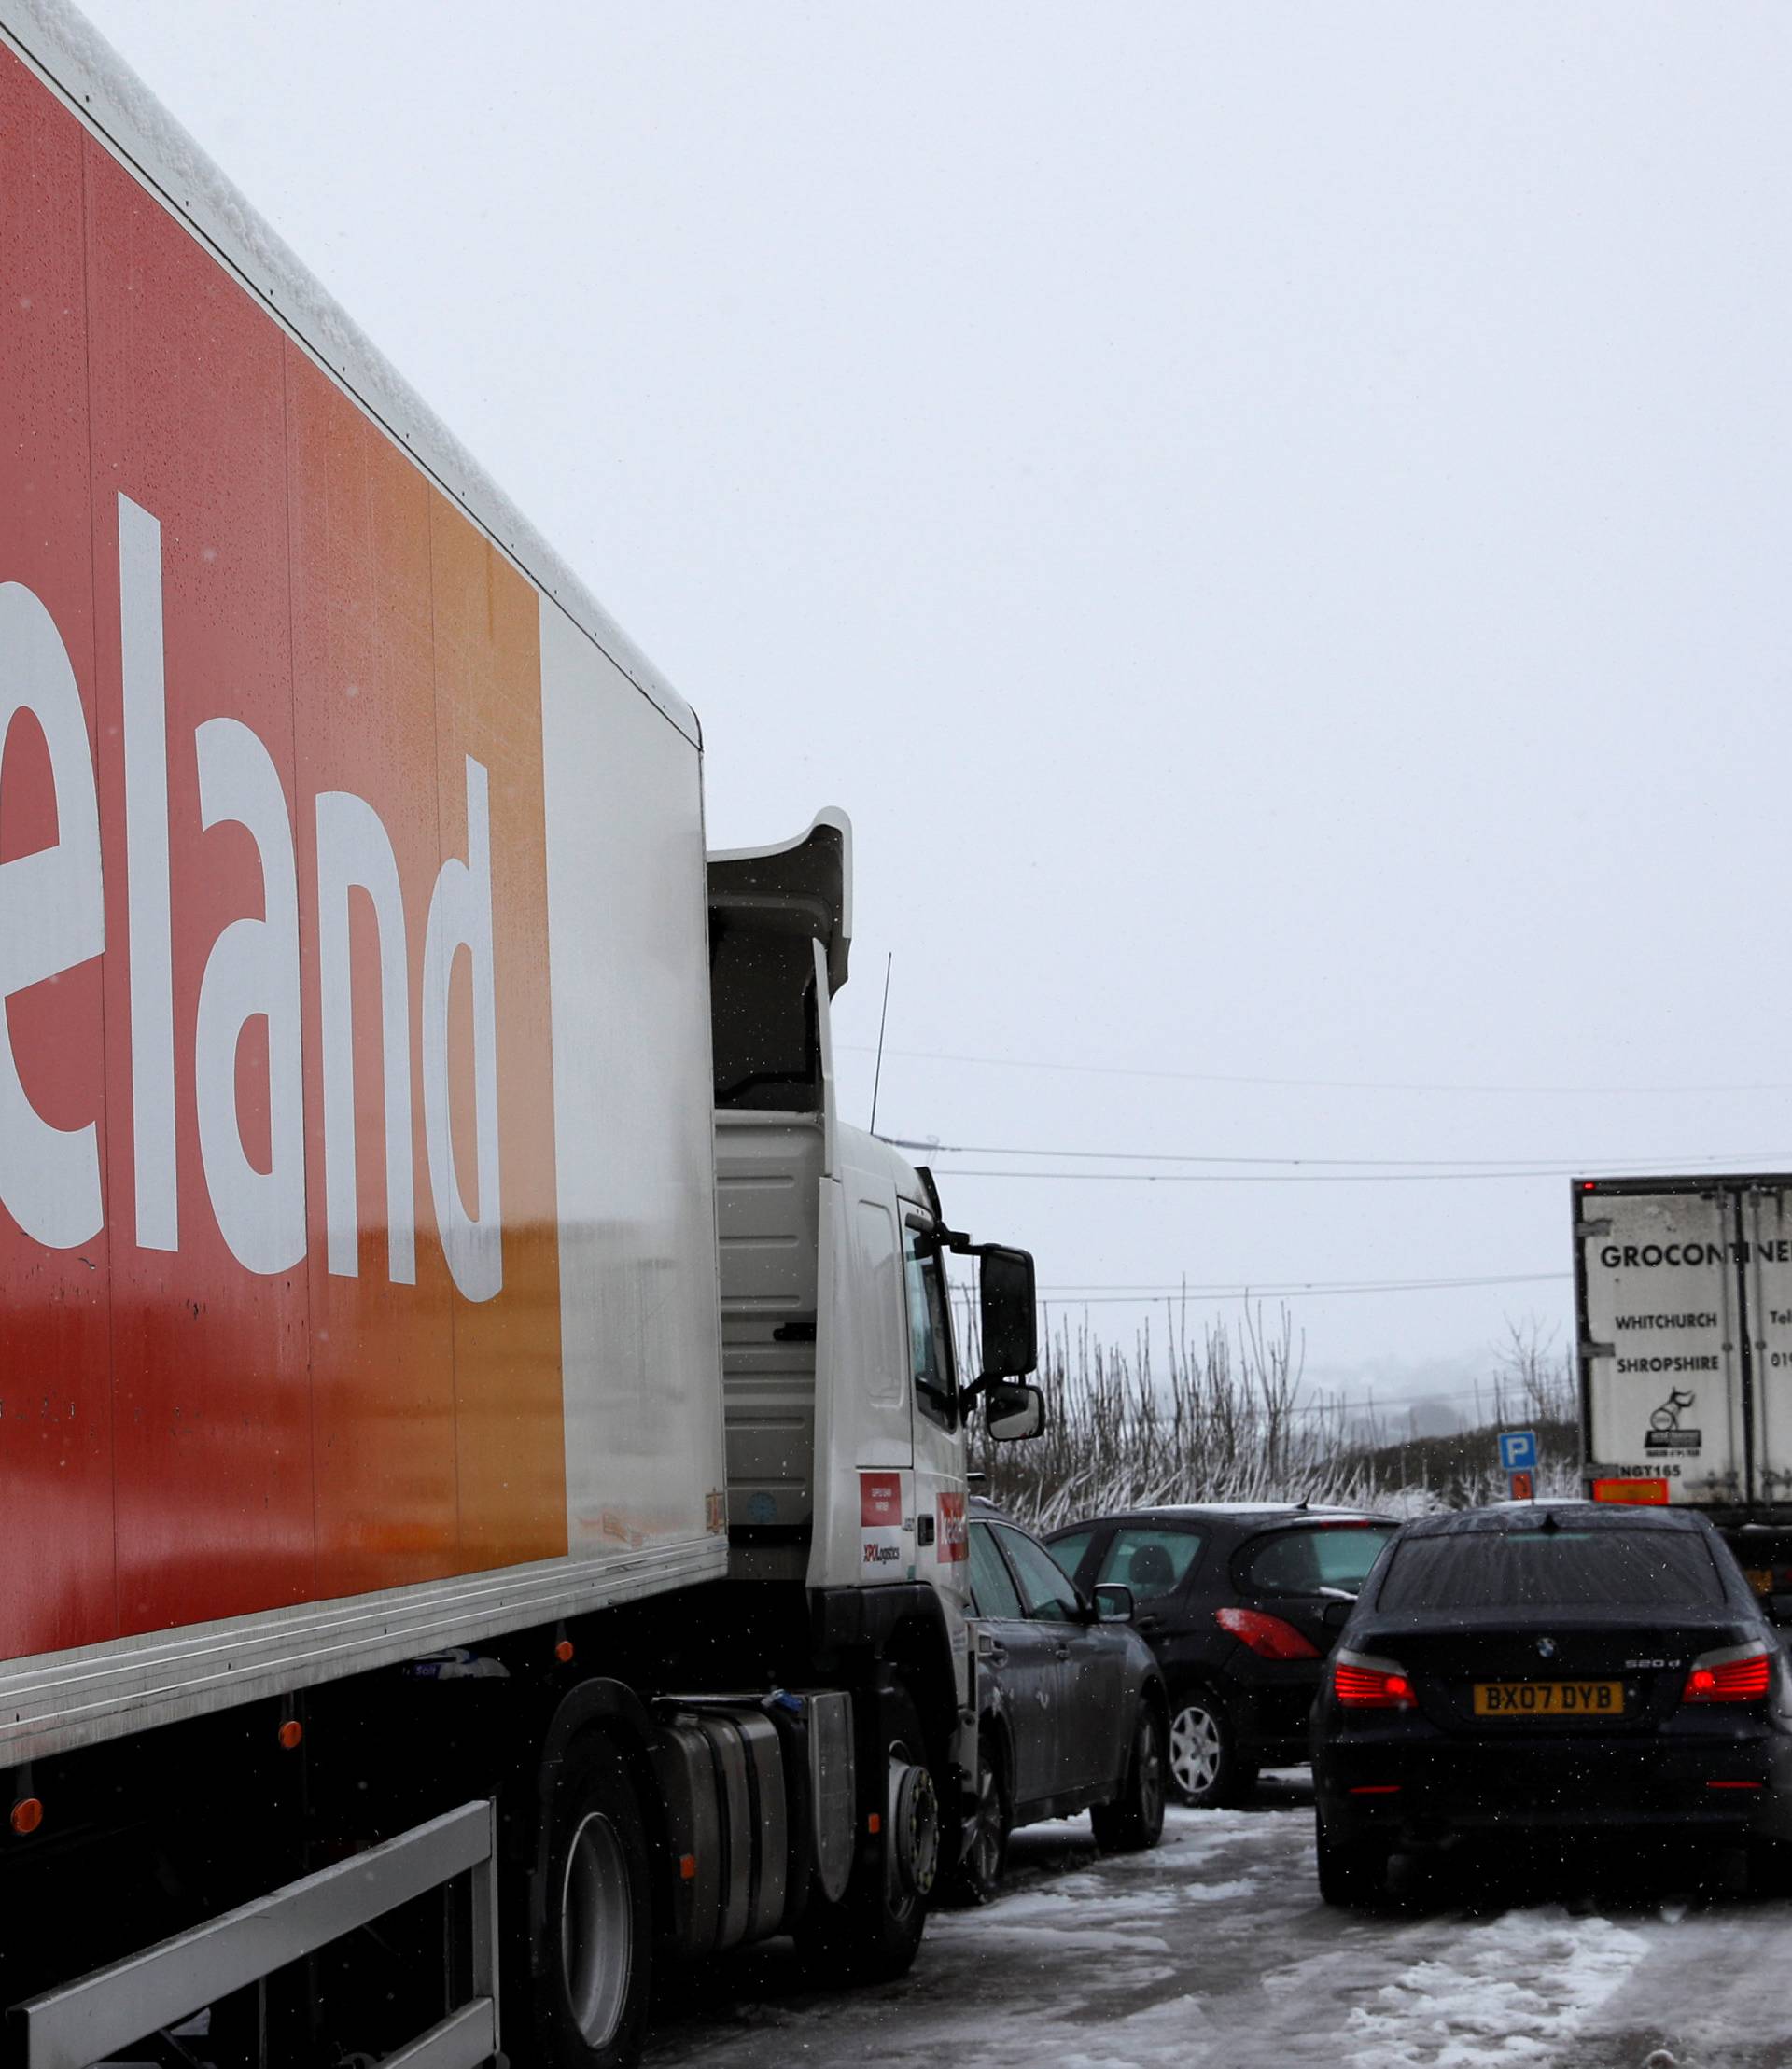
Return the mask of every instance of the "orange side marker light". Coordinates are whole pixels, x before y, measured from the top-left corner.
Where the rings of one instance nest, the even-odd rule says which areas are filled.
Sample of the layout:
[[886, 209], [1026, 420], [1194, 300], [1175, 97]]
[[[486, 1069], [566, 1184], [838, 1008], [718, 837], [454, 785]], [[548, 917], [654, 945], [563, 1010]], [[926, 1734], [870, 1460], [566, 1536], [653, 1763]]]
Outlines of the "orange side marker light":
[[575, 1654], [575, 1648], [571, 1640], [563, 1638], [554, 1645], [554, 1658], [562, 1664], [572, 1661]]
[[40, 1799], [35, 1796], [26, 1796], [13, 1804], [10, 1814], [10, 1826], [15, 1835], [21, 1837], [28, 1836], [39, 1829], [44, 1820], [44, 1807]]
[[303, 1740], [303, 1726], [300, 1720], [289, 1718], [281, 1724], [276, 1734], [278, 1743], [283, 1750], [295, 1751]]

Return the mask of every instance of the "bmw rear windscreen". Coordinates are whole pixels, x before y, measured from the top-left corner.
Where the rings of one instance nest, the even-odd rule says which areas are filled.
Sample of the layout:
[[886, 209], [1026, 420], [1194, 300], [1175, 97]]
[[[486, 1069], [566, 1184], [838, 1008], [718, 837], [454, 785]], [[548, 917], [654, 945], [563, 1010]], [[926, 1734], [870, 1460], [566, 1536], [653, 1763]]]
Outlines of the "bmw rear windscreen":
[[1619, 1606], [1675, 1609], [1719, 1607], [1726, 1599], [1707, 1545], [1692, 1531], [1528, 1529], [1520, 1531], [1477, 1531], [1414, 1536], [1395, 1547], [1376, 1604], [1382, 1611], [1493, 1609], [1511, 1606], [1569, 1609]]

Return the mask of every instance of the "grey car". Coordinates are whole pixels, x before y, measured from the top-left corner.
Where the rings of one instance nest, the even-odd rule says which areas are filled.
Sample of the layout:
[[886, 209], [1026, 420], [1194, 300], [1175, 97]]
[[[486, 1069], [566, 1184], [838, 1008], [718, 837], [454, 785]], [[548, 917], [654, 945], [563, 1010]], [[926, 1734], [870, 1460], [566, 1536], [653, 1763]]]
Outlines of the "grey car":
[[969, 1573], [977, 1660], [980, 1792], [965, 1842], [959, 1878], [962, 1894], [978, 1901], [992, 1894], [1000, 1880], [1010, 1832], [1020, 1824], [1089, 1810], [1097, 1843], [1108, 1851], [1141, 1851], [1156, 1845], [1164, 1824], [1168, 1713], [1163, 1679], [1149, 1647], [1130, 1626], [1131, 1595], [1126, 1587], [1101, 1587], [1091, 1602], [1037, 1539], [979, 1498], [973, 1498], [969, 1522]]

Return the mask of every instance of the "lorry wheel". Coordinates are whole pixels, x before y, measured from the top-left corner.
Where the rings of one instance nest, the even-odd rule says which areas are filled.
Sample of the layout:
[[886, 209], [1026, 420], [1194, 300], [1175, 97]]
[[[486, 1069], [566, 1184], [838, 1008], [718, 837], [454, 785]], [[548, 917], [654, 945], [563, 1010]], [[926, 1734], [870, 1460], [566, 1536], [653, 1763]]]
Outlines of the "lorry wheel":
[[858, 1858], [845, 1896], [838, 1905], [811, 1908], [800, 1931], [799, 1943], [809, 1966], [831, 1977], [862, 1984], [889, 1980], [906, 1973], [920, 1944], [940, 1857], [941, 1811], [917, 1712], [909, 1699], [900, 1692], [885, 1700], [887, 1746], [886, 1781], [877, 1849]]
[[529, 2060], [542, 2069], [620, 2069], [637, 2059], [649, 2004], [652, 1939], [649, 1859], [639, 1803], [621, 1754], [609, 1738], [593, 1731], [568, 1746], [551, 1800], [545, 1880], [529, 1953], [523, 2030], [534, 2046], [529, 2055], [510, 2043], [512, 2060]]
[[952, 1878], [951, 1892], [955, 1900], [970, 1906], [989, 1902], [997, 1894], [1004, 1866], [1012, 1817], [1001, 1741], [996, 1733], [987, 1726], [978, 1736], [978, 1792], [974, 1817], [965, 1837], [965, 1852]]
[[1120, 1794], [1112, 1802], [1091, 1808], [1091, 1825], [1097, 1844], [1103, 1852], [1141, 1852], [1155, 1847], [1161, 1838], [1165, 1817], [1166, 1732], [1162, 1714], [1150, 1701], [1141, 1704], [1132, 1737], [1127, 1768]]

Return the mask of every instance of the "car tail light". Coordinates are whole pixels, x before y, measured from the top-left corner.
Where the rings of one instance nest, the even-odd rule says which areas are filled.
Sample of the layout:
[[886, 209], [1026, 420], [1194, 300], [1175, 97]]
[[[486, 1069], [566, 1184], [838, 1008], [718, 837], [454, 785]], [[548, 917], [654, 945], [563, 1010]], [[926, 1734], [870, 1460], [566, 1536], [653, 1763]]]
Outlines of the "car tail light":
[[1250, 1609], [1224, 1607], [1213, 1612], [1220, 1626], [1263, 1658], [1286, 1661], [1320, 1658], [1319, 1651], [1295, 1626], [1275, 1615]]
[[1695, 1658], [1689, 1668], [1681, 1699], [1685, 1703], [1745, 1702], [1762, 1699], [1768, 1693], [1771, 1682], [1772, 1647], [1763, 1640], [1743, 1645], [1709, 1652]]
[[1417, 1706], [1413, 1687], [1402, 1666], [1390, 1659], [1341, 1650], [1333, 1657], [1332, 1690], [1341, 1706], [1355, 1709], [1411, 1709]]

